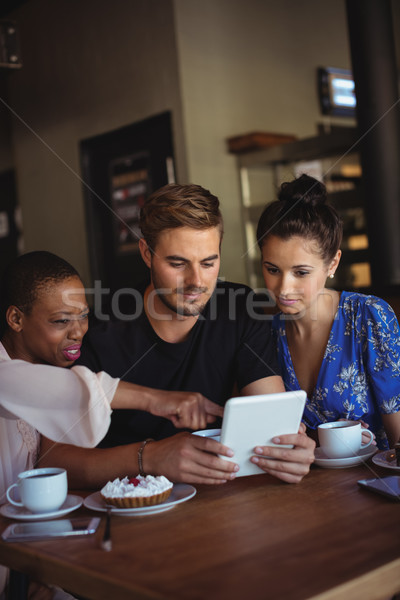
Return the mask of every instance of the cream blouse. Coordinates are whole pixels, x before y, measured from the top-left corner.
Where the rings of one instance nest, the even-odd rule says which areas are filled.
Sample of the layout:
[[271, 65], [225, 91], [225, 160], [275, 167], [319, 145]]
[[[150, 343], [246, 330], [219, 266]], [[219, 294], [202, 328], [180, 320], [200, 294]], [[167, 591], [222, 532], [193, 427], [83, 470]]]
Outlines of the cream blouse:
[[119, 381], [103, 372], [96, 374], [85, 367], [79, 366], [67, 369], [45, 365], [38, 365], [19, 360], [11, 360], [2, 344], [0, 342], [0, 504], [6, 502], [5, 493], [8, 486], [15, 482], [18, 473], [33, 467], [38, 456], [40, 433], [57, 442], [67, 443], [85, 447], [92, 447], [98, 444], [106, 433], [110, 424], [111, 410], [110, 405]]

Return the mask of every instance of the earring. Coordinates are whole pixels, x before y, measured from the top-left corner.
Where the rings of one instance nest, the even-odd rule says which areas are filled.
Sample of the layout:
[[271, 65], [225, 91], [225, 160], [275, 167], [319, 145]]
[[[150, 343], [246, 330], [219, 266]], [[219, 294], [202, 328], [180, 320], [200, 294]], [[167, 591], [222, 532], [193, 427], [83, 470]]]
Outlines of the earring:
[[329, 276], [330, 279], [333, 279], [334, 278], [334, 274], [331, 273]]

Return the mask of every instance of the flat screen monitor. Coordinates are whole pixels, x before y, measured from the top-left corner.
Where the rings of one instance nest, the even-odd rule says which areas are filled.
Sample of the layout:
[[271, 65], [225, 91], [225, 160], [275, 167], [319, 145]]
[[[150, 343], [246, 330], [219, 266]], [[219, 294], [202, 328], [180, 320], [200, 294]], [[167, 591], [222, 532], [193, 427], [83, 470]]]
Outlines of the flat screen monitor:
[[350, 70], [328, 67], [318, 67], [318, 91], [322, 114], [337, 116], [347, 116], [354, 117], [356, 104], [355, 87], [353, 78]]

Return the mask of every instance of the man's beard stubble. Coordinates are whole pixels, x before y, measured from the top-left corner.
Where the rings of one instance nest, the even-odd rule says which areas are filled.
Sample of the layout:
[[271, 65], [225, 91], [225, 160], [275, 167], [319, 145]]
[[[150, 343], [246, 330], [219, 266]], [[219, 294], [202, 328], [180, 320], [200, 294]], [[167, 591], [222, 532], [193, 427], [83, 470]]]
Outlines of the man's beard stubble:
[[189, 317], [193, 317], [201, 314], [208, 302], [208, 300], [199, 304], [195, 301], [186, 303], [181, 305], [173, 304], [169, 301], [168, 296], [172, 293], [176, 294], [177, 299], [184, 293], [188, 293], [192, 292], [199, 293], [206, 293], [209, 289], [204, 287], [200, 288], [192, 285], [184, 288], [178, 288], [174, 290], [171, 289], [164, 293], [165, 288], [158, 284], [157, 277], [153, 269], [151, 269], [151, 275], [154, 288], [157, 296], [168, 309], [180, 316]]

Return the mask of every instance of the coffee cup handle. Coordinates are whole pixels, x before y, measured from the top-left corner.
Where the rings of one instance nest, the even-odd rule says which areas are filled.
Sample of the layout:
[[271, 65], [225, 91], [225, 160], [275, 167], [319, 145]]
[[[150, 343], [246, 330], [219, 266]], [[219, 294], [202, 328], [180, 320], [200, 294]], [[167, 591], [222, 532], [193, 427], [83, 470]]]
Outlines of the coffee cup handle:
[[12, 489], [13, 488], [18, 486], [18, 483], [13, 483], [7, 490], [6, 495], [9, 502], [14, 505], [19, 507], [23, 507], [24, 506], [22, 502], [18, 502], [11, 498], [11, 494], [10, 493]]
[[363, 449], [369, 447], [372, 443], [374, 439], [374, 435], [371, 430], [362, 428], [362, 434], [364, 434], [366, 433], [370, 435], [370, 439], [367, 443], [363, 444], [362, 443], [361, 449]]

